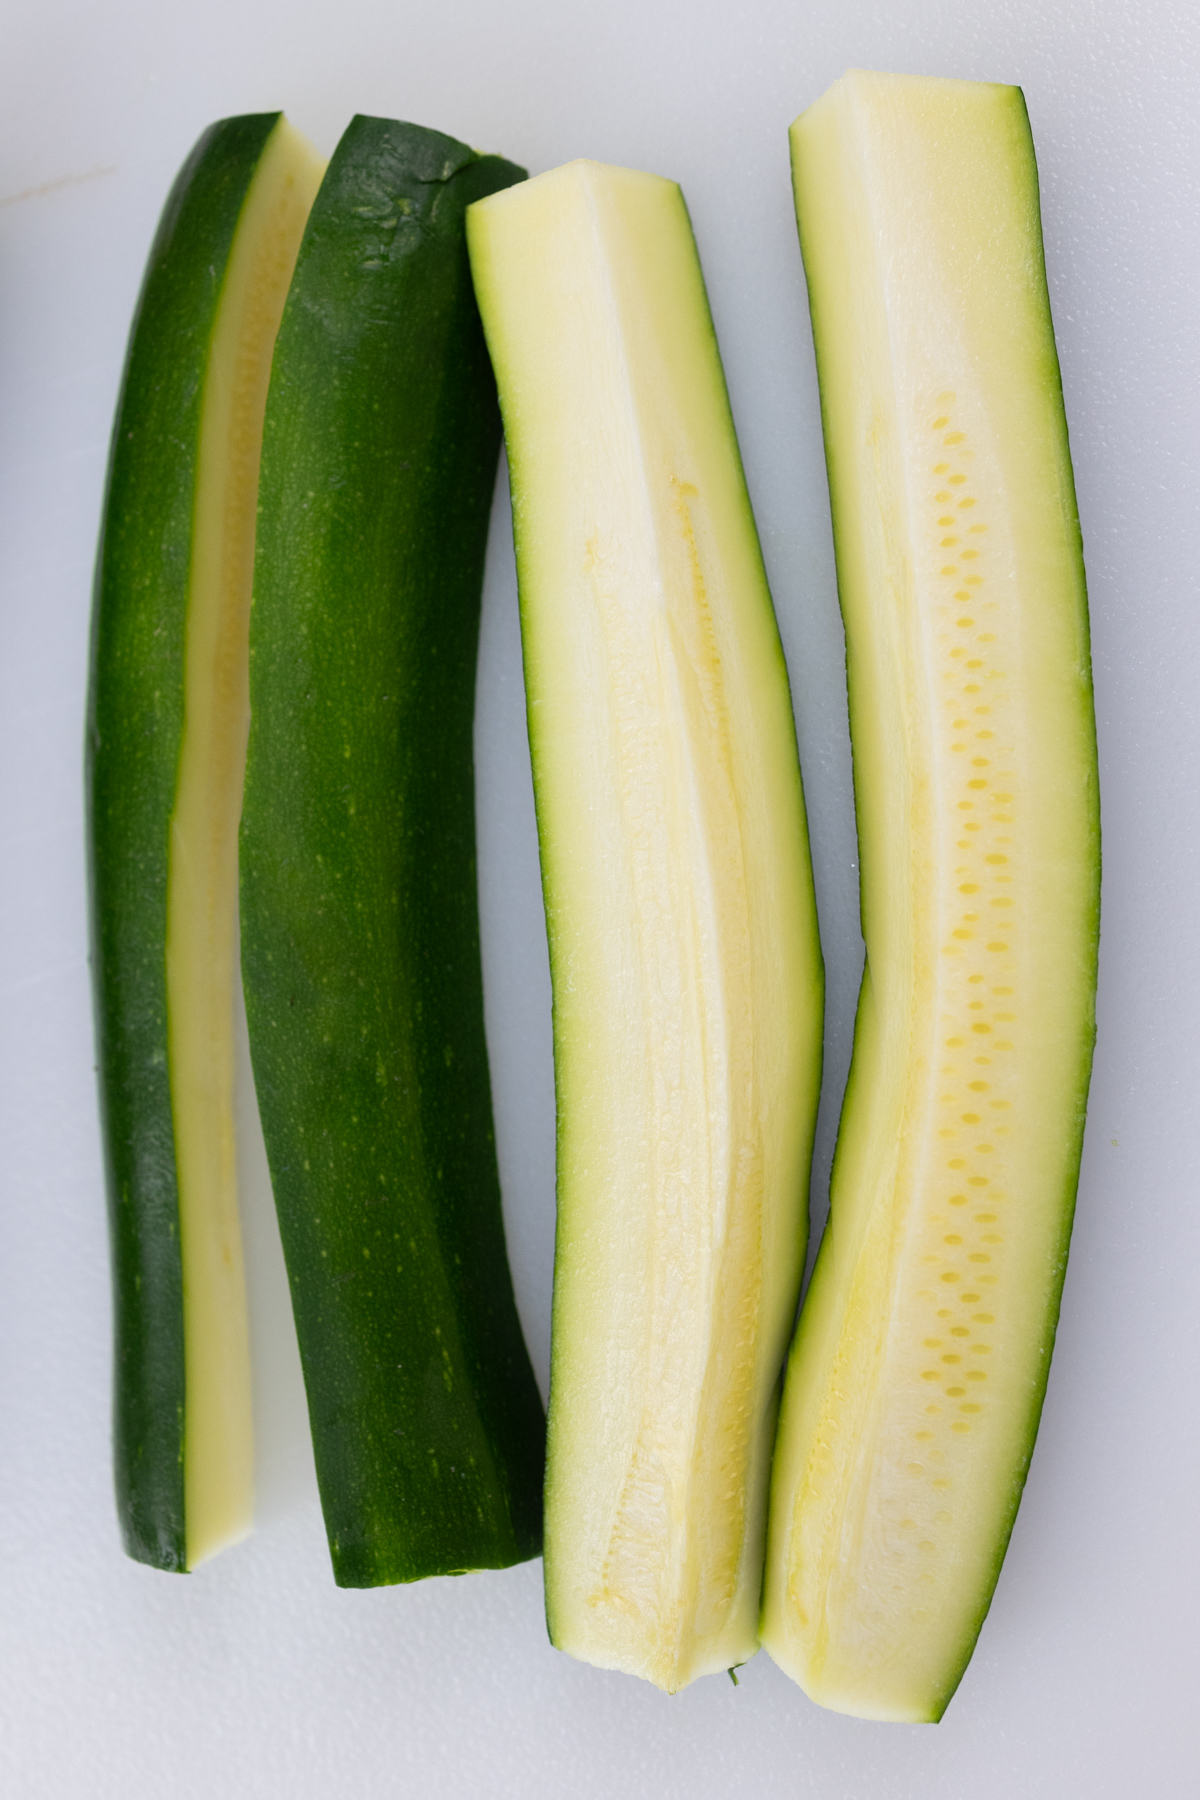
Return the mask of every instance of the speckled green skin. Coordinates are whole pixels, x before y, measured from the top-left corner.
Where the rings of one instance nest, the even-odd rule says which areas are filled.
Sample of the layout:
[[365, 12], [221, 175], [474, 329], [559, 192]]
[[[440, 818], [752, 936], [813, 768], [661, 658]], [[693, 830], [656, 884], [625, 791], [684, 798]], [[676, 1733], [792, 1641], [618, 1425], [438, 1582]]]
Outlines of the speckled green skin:
[[169, 822], [174, 806], [183, 718], [184, 641], [203, 384], [220, 293], [243, 201], [279, 114], [261, 114], [220, 121], [203, 135], [175, 181], [155, 237], [133, 326], [113, 435], [96, 578], [86, 744], [92, 953], [100, 1094], [111, 1229], [115, 1343], [114, 1447], [116, 1499], [126, 1549], [132, 1557], [166, 1570], [185, 1570], [183, 1301], [175, 1154], [167, 1059], [166, 923]]
[[463, 215], [469, 202], [522, 178], [520, 169], [415, 126], [357, 117], [340, 143], [309, 219], [277, 344], [266, 417], [251, 645], [252, 724], [241, 842], [242, 953], [254, 1072], [295, 1309], [322, 1500], [337, 1582], [359, 1587], [516, 1562], [540, 1552], [544, 1420], [514, 1305], [503, 1236], [483, 1020], [475, 868], [472, 725], [483, 556], [499, 446], [499, 414], [467, 265]]

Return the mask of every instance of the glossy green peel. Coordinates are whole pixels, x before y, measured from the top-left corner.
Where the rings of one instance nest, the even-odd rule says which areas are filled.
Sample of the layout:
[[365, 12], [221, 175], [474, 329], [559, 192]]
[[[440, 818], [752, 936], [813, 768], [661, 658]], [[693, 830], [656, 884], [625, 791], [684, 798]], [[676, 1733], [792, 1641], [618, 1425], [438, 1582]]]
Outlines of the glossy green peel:
[[96, 589], [87, 748], [93, 956], [100, 1077], [112, 1232], [116, 1363], [114, 1437], [118, 1509], [129, 1554], [161, 1568], [184, 1571], [250, 1530], [254, 1503], [250, 1376], [237, 1202], [233, 1112], [233, 1036], [238, 828], [247, 726], [247, 640], [260, 442], [272, 348], [297, 248], [322, 165], [309, 145], [277, 113], [222, 120], [203, 136], [174, 184], [151, 253], [134, 326], [114, 432]]
[[462, 217], [469, 202], [521, 178], [520, 169], [418, 126], [358, 117], [340, 141], [310, 218], [277, 344], [265, 426], [251, 644], [251, 729], [241, 844], [242, 962], [256, 1088], [292, 1291], [320, 1487], [336, 1580], [356, 1587], [518, 1562], [541, 1549], [542, 1409], [517, 1319], [503, 1236], [483, 1017], [476, 889], [472, 729], [483, 558], [501, 434], [495, 391], [471, 286]]
[[774, 1658], [822, 1705], [874, 1719], [937, 1720], [958, 1684], [991, 1599], [1032, 1451], [1056, 1326], [1079, 1164], [1093, 1042], [1099, 887], [1099, 818], [1084, 568], [1041, 244], [1036, 166], [1024, 103], [1017, 88], [851, 72], [793, 125], [795, 201], [813, 316], [847, 653], [867, 961], [833, 1177], [830, 1217], [789, 1364], [774, 1466], [762, 1638]]

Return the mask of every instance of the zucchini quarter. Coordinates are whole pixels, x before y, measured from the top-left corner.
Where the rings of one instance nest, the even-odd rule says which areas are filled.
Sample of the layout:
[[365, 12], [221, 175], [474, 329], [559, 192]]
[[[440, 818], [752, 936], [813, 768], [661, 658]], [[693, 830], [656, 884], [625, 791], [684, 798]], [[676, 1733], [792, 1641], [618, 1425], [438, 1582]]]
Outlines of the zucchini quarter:
[[767, 1481], [778, 1375], [793, 1317], [806, 1236], [808, 1175], [820, 1070], [823, 983], [804, 810], [788, 682], [692, 231], [679, 187], [654, 176], [580, 161], [472, 207], [468, 220], [472, 265], [501, 396], [511, 470], [528, 709], [553, 984], [558, 1130], [558, 1205], [546, 1509], [546, 1608], [553, 1642], [587, 1661], [643, 1675], [670, 1692], [755, 1650]]
[[115, 1467], [118, 1510], [129, 1555], [167, 1570], [186, 1570], [251, 1529], [253, 1501], [250, 1387], [232, 1116], [237, 834], [248, 719], [246, 657], [259, 451], [273, 340], [321, 162], [278, 113], [226, 119], [204, 133], [178, 177], [157, 230], [135, 318], [114, 428], [96, 583], [87, 743], [93, 976], [113, 1258], [115, 1325]]
[[254, 1074], [293, 1300], [324, 1513], [337, 1582], [362, 1587], [524, 1560], [540, 1550], [544, 1418], [516, 1313], [504, 1242], [483, 1019], [476, 889], [472, 733], [483, 558], [501, 434], [495, 391], [471, 286], [462, 215], [470, 201], [522, 177], [515, 166], [415, 126], [359, 116], [341, 138], [311, 215], [278, 339], [265, 423], [251, 643], [252, 718], [241, 842], [242, 960]]
[[1099, 815], [1084, 573], [1060, 382], [1044, 274], [1035, 160], [1023, 98], [1015, 87], [851, 72], [792, 126], [795, 195], [815, 333], [848, 668], [867, 962], [832, 1182], [830, 1218], [790, 1359], [774, 1471], [762, 1639], [775, 1659], [823, 1705], [877, 1719], [937, 1720], [960, 1679], [993, 1592], [1032, 1451], [1056, 1324], [1078, 1172], [1093, 1043], [1099, 888]]
[[232, 1121], [236, 839], [247, 724], [246, 652], [260, 436], [273, 341], [320, 164], [308, 145], [277, 113], [224, 120], [205, 132], [179, 175], [158, 228], [136, 313], [115, 424], [97, 574], [87, 740], [93, 967], [114, 1273], [116, 1490], [126, 1548], [134, 1558], [180, 1571], [245, 1534], [253, 1519], [250, 1391]]

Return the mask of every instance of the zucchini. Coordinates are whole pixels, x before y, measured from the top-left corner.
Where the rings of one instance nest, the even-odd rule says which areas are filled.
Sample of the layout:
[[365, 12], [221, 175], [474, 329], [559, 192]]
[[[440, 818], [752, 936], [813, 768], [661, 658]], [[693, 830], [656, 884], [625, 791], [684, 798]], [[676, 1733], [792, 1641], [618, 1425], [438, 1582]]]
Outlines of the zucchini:
[[937, 1720], [955, 1690], [990, 1602], [1033, 1448], [1056, 1326], [1079, 1164], [1093, 1042], [1099, 891], [1098, 789], [1082, 550], [1043, 259], [1035, 159], [1023, 98], [1015, 87], [851, 72], [791, 127], [796, 204], [813, 314], [848, 665], [867, 959], [833, 1177], [830, 1219], [791, 1355], [775, 1460], [763, 1630], [769, 1652], [821, 1704], [875, 1719]]
[[242, 960], [254, 1075], [289, 1275], [330, 1551], [339, 1585], [367, 1586], [526, 1560], [540, 1551], [544, 1419], [517, 1317], [505, 1252], [483, 1019], [476, 890], [472, 732], [483, 558], [499, 448], [500, 419], [467, 264], [463, 216], [469, 201], [522, 178], [517, 167], [415, 126], [359, 116], [342, 136], [311, 214], [278, 338], [265, 423], [251, 641], [252, 722], [241, 843]]
[[552, 1641], [585, 1661], [642, 1675], [668, 1691], [750, 1657], [756, 1647], [768, 1467], [779, 1371], [795, 1310], [806, 1235], [808, 1170], [820, 1076], [823, 977], [789, 687], [692, 231], [679, 187], [655, 176], [579, 161], [474, 206], [467, 218], [472, 267], [501, 394], [512, 484], [529, 723], [553, 982], [558, 1128], [558, 1205], [546, 1509], [545, 1593]]
[[320, 164], [308, 145], [277, 113], [222, 120], [202, 136], [175, 182], [154, 241], [132, 331], [113, 436], [96, 581], [87, 741], [92, 948], [100, 1091], [112, 1240], [115, 1326], [115, 1472], [118, 1510], [128, 1554], [163, 1569], [184, 1571], [245, 1534], [252, 1524], [253, 1484], [249, 1362], [237, 1203], [232, 1109], [237, 827], [247, 726], [246, 651], [260, 433], [274, 336]]

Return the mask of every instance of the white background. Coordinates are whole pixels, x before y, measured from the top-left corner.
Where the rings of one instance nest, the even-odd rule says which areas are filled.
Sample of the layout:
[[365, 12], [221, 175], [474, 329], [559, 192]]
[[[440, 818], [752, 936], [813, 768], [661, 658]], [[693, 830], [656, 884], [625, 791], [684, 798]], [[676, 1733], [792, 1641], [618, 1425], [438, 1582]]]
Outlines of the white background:
[[[1197, 288], [1198, 22], [1187, 0], [989, 0], [747, 0], [504, 1], [114, 0], [7, 0], [0, 88], [0, 1766], [6, 1796], [48, 1796], [597, 1797], [819, 1796], [819, 1800], [1163, 1800], [1200, 1794], [1200, 1228], [1200, 928]], [[817, 1710], [762, 1654], [734, 1686], [714, 1676], [669, 1699], [635, 1679], [590, 1670], [549, 1648], [541, 1619], [540, 1566], [360, 1594], [333, 1587], [319, 1518], [282, 1270], [260, 1149], [247, 1154], [246, 1228], [258, 1369], [260, 1528], [254, 1539], [185, 1579], [130, 1564], [119, 1549], [109, 1475], [110, 1311], [86, 962], [80, 773], [89, 585], [109, 426], [129, 318], [159, 208], [181, 158], [213, 117], [281, 106], [328, 153], [354, 110], [415, 119], [542, 170], [582, 154], [678, 177], [693, 213], [790, 664], [830, 980], [828, 1070], [813, 1199], [821, 1211], [860, 959], [843, 667], [809, 331], [789, 196], [786, 125], [848, 66], [1020, 82], [1039, 148], [1050, 275], [1090, 576], [1105, 832], [1100, 1034], [1072, 1259], [1042, 1434], [1010, 1552], [974, 1661], [941, 1726], [867, 1725]], [[520, 1308], [545, 1386], [554, 1199], [549, 989], [540, 907], [506, 495], [502, 476], [486, 588], [477, 736], [488, 1021], [509, 1232]]]

